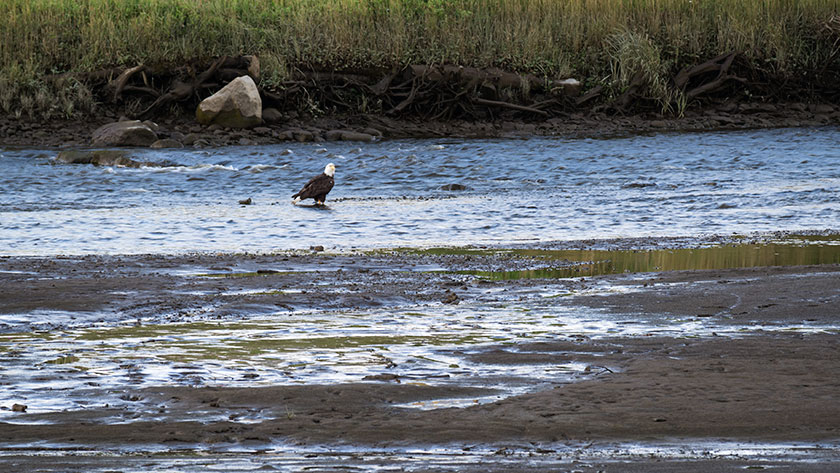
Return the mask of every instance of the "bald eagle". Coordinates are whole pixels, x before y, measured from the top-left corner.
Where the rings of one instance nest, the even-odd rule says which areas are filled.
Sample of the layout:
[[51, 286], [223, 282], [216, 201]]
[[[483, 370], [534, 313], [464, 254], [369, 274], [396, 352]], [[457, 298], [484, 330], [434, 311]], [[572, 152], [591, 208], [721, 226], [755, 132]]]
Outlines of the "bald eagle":
[[326, 196], [334, 186], [334, 180], [335, 166], [332, 162], [326, 165], [323, 173], [310, 179], [303, 187], [300, 191], [292, 196], [294, 205], [301, 200], [313, 198], [317, 205], [324, 205]]

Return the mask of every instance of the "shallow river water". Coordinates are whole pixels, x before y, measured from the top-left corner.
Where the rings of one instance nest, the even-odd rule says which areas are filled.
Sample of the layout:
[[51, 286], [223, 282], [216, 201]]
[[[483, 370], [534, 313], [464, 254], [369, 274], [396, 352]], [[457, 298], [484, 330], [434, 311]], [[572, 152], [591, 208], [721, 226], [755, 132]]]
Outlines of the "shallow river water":
[[[421, 140], [356, 143], [337, 142], [194, 150], [134, 150], [135, 160], [159, 164], [138, 169], [54, 163], [55, 150], [0, 149], [0, 255], [171, 253], [190, 251], [266, 251], [322, 245], [330, 249], [479, 244], [497, 244], [599, 238], [695, 235], [785, 230], [825, 229], [840, 221], [840, 129], [822, 128], [671, 134], [593, 139]], [[336, 163], [336, 184], [325, 209], [291, 205], [290, 197], [311, 176], [320, 173], [327, 162]], [[465, 190], [448, 190], [452, 184], [466, 186]], [[237, 204], [250, 197], [254, 205]]]
[[[155, 164], [138, 169], [55, 163], [56, 150], [0, 149], [0, 256], [269, 251], [325, 246], [327, 250], [484, 245], [510, 245], [586, 239], [692, 236], [837, 229], [840, 218], [840, 129], [821, 128], [665, 134], [597, 139], [404, 140], [369, 143], [286, 143], [282, 145], [194, 150], [131, 150], [133, 158]], [[514, 291], [501, 303], [331, 311], [295, 311], [206, 321], [201, 315], [175, 323], [128, 324], [120, 317], [96, 313], [97, 324], [68, 325], [51, 330], [7, 330], [0, 335], [0, 407], [26, 402], [28, 415], [0, 409], [1, 422], [39, 423], [38, 414], [87, 409], [92, 403], [135, 406], [126, 416], [102, 420], [115, 423], [155, 420], [156, 406], [141, 407], [125, 393], [156, 385], [229, 386], [356, 382], [398, 365], [404, 382], [495, 388], [492, 396], [430, 401], [404, 406], [419, 409], [464, 406], [598, 376], [606, 367], [575, 363], [519, 366], [472, 363], [467, 355], [486, 346], [543, 340], [656, 335], [696, 337], [714, 334], [741, 338], [757, 332], [840, 333], [836, 324], [741, 324], [715, 318], [607, 313], [563, 304], [566, 293], [544, 292], [525, 300]], [[493, 455], [493, 451], [406, 448], [384, 452], [326, 447], [307, 458], [293, 447], [277, 444], [261, 452], [262, 460], [218, 450], [212, 458], [165, 456], [154, 462], [130, 450], [65, 449], [65, 445], [0, 445], [0, 464], [15, 464], [12, 457], [70, 452], [79, 457], [79, 472], [144, 467], [149, 471], [208, 471], [209, 467], [255, 469], [270, 463], [302, 471], [315, 464], [329, 469], [351, 458], [362, 471], [380, 471], [387, 467], [433, 466], [451, 471]], [[629, 253], [551, 253], [551, 258], [593, 262], [584, 268], [494, 272], [464, 271], [459, 274], [490, 279], [545, 278], [697, 268], [698, 257], [709, 267], [838, 263], [840, 256], [835, 240], [813, 245], [801, 241], [776, 247], [673, 251], [644, 255]], [[808, 455], [831, 456], [834, 448], [809, 445], [665, 444], [615, 445], [593, 450], [574, 445], [547, 460], [512, 451], [502, 460], [518, 468], [572, 467], [565, 461], [621, 461], [647, 456], [696, 459], [711, 456], [799, 461]], [[323, 209], [291, 204], [290, 195], [328, 162], [336, 163], [336, 186]], [[10, 313], [0, 306], [0, 319], [6, 326], [35, 327], [42, 322], [78, 315], [52, 312]], [[623, 290], [603, 283], [590, 290], [603, 293]], [[235, 422], [260, 422], [259, 414]], [[190, 278], [213, 277], [197, 270]], [[237, 203], [250, 197], [252, 206]]]

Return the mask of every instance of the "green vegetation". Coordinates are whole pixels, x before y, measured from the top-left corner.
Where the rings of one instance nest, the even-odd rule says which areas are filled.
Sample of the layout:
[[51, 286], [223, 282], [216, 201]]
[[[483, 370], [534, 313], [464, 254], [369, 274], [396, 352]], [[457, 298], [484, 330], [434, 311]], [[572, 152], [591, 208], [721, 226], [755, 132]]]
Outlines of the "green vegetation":
[[54, 359], [45, 361], [44, 364], [70, 364], [78, 362], [80, 360], [77, 356], [73, 355], [67, 355]]
[[[481, 250], [465, 248], [434, 248], [426, 250], [411, 250], [422, 254], [445, 255], [514, 255], [520, 258], [533, 258], [537, 263], [552, 265], [548, 268], [498, 271], [468, 270], [442, 271], [445, 273], [468, 274], [495, 280], [569, 278], [610, 274], [686, 270], [832, 264], [840, 264], [840, 245], [804, 244], [757, 244], [752, 244], [686, 249], [649, 250]], [[816, 241], [827, 241], [823, 238]]]
[[785, 78], [817, 74], [829, 67], [837, 69], [840, 28], [838, 0], [300, 0], [4, 0], [0, 6], [0, 111], [17, 116], [74, 116], [92, 111], [97, 99], [87, 83], [90, 73], [112, 67], [181, 65], [225, 55], [256, 54], [261, 58], [264, 86], [281, 83], [295, 69], [355, 70], [377, 68], [388, 70], [409, 64], [457, 64], [467, 66], [496, 67], [553, 78], [577, 77], [588, 86], [603, 84], [618, 92], [636, 79], [647, 93], [665, 105], [681, 99], [668, 83], [680, 69], [732, 51], [740, 52], [763, 77]]

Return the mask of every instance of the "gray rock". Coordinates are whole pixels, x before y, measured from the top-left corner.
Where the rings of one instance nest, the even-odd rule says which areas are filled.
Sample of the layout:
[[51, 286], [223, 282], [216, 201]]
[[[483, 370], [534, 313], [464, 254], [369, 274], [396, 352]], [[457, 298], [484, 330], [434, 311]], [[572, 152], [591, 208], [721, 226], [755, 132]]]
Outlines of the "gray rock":
[[828, 114], [833, 113], [835, 109], [832, 105], [828, 104], [814, 104], [810, 106], [812, 113], [819, 115]]
[[119, 166], [136, 168], [146, 164], [134, 160], [128, 157], [126, 152], [121, 150], [70, 150], [60, 152], [55, 159], [56, 162], [68, 164], [90, 164], [98, 166]]
[[272, 132], [272, 136], [276, 139], [283, 141], [289, 141], [294, 140], [294, 135], [292, 130], [286, 130], [281, 132], [276, 130]]
[[375, 140], [374, 136], [366, 133], [349, 131], [343, 132], [341, 137], [342, 141], [360, 141], [371, 142]]
[[151, 148], [157, 148], [155, 149], [166, 148], [183, 148], [184, 144], [176, 140], [172, 139], [162, 139], [152, 143]]
[[262, 116], [263, 120], [267, 123], [277, 123], [281, 121], [283, 117], [280, 111], [275, 108], [271, 108], [269, 107], [262, 110]]
[[362, 132], [370, 135], [377, 138], [382, 138], [383, 134], [380, 130], [373, 128], [368, 127], [363, 129]]
[[713, 115], [709, 117], [709, 118], [718, 122], [718, 123], [727, 125], [736, 123], [734, 119], [730, 117], [721, 115]]
[[460, 300], [457, 294], [449, 290], [447, 290], [441, 302], [445, 304], [455, 305], [459, 304]]
[[197, 141], [202, 138], [196, 133], [190, 133], [185, 136], [184, 137], [182, 141], [187, 146], [191, 146]]
[[104, 125], [93, 132], [91, 143], [95, 146], [149, 146], [153, 143], [158, 140], [157, 134], [147, 125], [137, 120], [129, 120], [131, 121], [115, 122]]
[[156, 123], [150, 120], [145, 120], [141, 123], [148, 127], [157, 134], [158, 133], [160, 132], [160, 126]]
[[198, 122], [204, 125], [216, 124], [228, 128], [248, 128], [262, 124], [262, 104], [258, 89], [253, 79], [249, 76], [242, 76], [235, 79], [223, 88], [200, 103], [196, 111], [196, 117]]
[[324, 134], [327, 141], [361, 141], [370, 142], [375, 140], [373, 135], [365, 133], [346, 130], [330, 130]]
[[315, 141], [315, 134], [309, 131], [300, 129], [291, 130], [293, 136], [296, 141], [301, 142], [308, 142]]
[[441, 186], [440, 190], [451, 191], [463, 191], [468, 189], [468, 187], [462, 184], [456, 183], [451, 183], [453, 184], [448, 184]]
[[325, 139], [329, 141], [336, 141], [341, 140], [341, 136], [343, 132], [342, 130], [330, 130], [325, 133]]

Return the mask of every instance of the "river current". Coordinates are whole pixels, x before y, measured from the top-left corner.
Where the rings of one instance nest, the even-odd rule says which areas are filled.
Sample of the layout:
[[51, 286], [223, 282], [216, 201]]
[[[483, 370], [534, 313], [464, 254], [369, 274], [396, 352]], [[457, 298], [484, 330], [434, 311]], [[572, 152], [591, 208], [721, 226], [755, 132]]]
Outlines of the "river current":
[[[284, 143], [280, 145], [172, 150], [131, 149], [133, 159], [156, 164], [138, 169], [55, 163], [56, 150], [0, 148], [0, 255], [176, 253], [191, 251], [267, 251], [307, 248], [317, 244], [335, 250], [414, 246], [527, 243], [577, 239], [699, 235], [787, 230], [823, 230], [840, 221], [840, 129], [819, 128], [660, 134], [596, 139], [567, 139], [553, 138], [461, 140], [440, 139], [383, 141], [375, 143]], [[328, 161], [336, 164], [336, 184], [324, 209], [291, 204], [291, 196], [309, 178], [321, 172]], [[253, 205], [238, 204], [251, 197]]]

